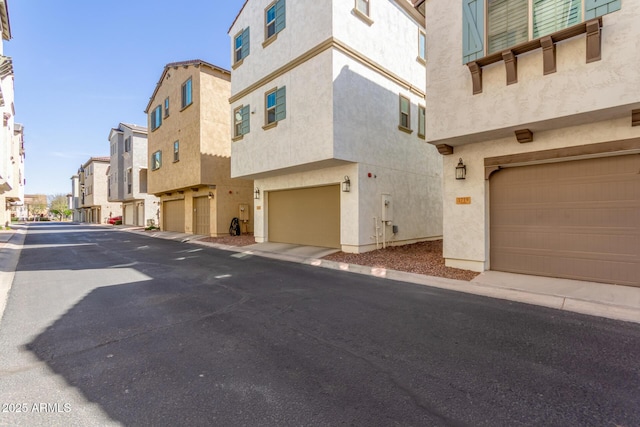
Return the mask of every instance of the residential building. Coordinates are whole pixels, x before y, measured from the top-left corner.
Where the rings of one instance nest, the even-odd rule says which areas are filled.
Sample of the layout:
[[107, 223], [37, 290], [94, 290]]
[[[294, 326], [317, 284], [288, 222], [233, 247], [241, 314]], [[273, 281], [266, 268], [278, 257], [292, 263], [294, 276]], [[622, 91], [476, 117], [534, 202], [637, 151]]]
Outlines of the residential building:
[[82, 222], [82, 210], [81, 206], [82, 198], [82, 190], [80, 187], [80, 173], [78, 170], [78, 173], [73, 175], [70, 179], [71, 179], [71, 188], [72, 186], [70, 208], [72, 211], [72, 220], [76, 222]]
[[112, 129], [109, 136], [110, 148], [110, 165], [108, 175], [108, 201], [113, 202], [120, 202], [123, 219], [123, 224], [128, 225], [149, 226], [158, 224], [159, 201], [156, 197], [147, 193], [148, 160], [147, 145], [147, 128], [132, 124], [120, 123], [118, 127]]
[[364, 252], [385, 246], [438, 238], [442, 235], [441, 159], [435, 148], [425, 142], [425, 109], [424, 17], [408, 0], [299, 2], [280, 0], [247, 0], [229, 31], [232, 45], [233, 80], [231, 85], [232, 145], [232, 177], [255, 179], [255, 240], [338, 248], [346, 252]]
[[23, 210], [22, 208], [20, 214], [24, 216], [19, 219], [23, 219], [31, 221], [36, 221], [42, 218], [48, 218], [49, 214], [49, 209], [47, 197], [45, 194], [26, 194], [24, 197]]
[[454, 8], [447, 2], [419, 1], [426, 6], [427, 50], [427, 141], [436, 146], [444, 156], [444, 256], [448, 266], [480, 271], [491, 270], [636, 286], [640, 286], [640, 102], [639, 1], [584, 0], [502, 1], [464, 0]]
[[[107, 173], [110, 163], [110, 157], [106, 156], [92, 157], [79, 168], [78, 173], [79, 199], [78, 214], [74, 214], [74, 220], [78, 219], [81, 222], [93, 223], [97, 224], [106, 223], [109, 218], [122, 215], [122, 204], [108, 201], [108, 180]], [[72, 187], [74, 182], [74, 177], [72, 177]]]
[[160, 198], [160, 225], [162, 230], [217, 236], [228, 234], [232, 218], [240, 218], [242, 232], [253, 232], [253, 219], [249, 214], [253, 205], [253, 182], [230, 178], [230, 148], [228, 103], [230, 75], [228, 71], [201, 60], [192, 60], [167, 64], [144, 112], [149, 113], [148, 154], [151, 167], [148, 176], [148, 192]]
[[0, 0], [0, 30], [2, 38], [0, 45], [0, 112], [2, 116], [3, 122], [0, 132], [0, 225], [8, 225], [11, 218], [12, 206], [23, 205], [24, 197], [24, 158], [23, 129], [21, 125], [15, 123], [14, 88], [14, 74], [12, 58], [4, 55], [3, 46], [4, 42], [11, 39], [11, 31], [8, 8], [6, 0]]

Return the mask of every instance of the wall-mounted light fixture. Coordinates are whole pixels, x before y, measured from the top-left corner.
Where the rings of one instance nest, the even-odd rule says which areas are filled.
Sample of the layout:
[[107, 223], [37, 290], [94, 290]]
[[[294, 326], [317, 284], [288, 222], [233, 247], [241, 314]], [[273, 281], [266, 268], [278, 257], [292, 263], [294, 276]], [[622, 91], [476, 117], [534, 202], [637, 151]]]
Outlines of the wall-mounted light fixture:
[[211, 199], [213, 199], [214, 196], [212, 192], [209, 192], [208, 194], [208, 198]]
[[254, 199], [258, 200], [259, 198], [260, 200], [260, 192], [259, 188], [256, 187], [254, 191]]
[[345, 175], [344, 180], [342, 183], [342, 191], [345, 192], [350, 192], [350, 180], [348, 176], [346, 176]]
[[466, 167], [463, 162], [461, 158], [460, 158], [457, 166], [456, 167], [456, 175], [455, 175], [457, 180], [464, 180], [466, 177]]

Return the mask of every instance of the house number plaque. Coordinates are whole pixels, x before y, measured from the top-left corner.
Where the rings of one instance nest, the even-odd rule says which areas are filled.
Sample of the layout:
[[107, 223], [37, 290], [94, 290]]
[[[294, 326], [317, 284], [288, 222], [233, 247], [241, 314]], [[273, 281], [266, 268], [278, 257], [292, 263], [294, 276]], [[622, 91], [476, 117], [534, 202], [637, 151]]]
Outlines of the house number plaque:
[[459, 205], [467, 205], [471, 204], [471, 197], [459, 197], [457, 198], [456, 199], [456, 204]]

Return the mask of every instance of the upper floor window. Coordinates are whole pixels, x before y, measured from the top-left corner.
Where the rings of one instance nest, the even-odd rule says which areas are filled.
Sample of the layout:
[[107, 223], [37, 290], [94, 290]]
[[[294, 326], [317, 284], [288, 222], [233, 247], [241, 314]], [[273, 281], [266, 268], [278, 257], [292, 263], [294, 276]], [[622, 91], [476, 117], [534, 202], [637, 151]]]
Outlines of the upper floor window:
[[124, 143], [125, 141], [125, 145], [124, 150], [126, 152], [130, 152], [131, 150], [131, 137], [126, 137]]
[[234, 137], [240, 137], [250, 132], [250, 116], [249, 105], [239, 107], [234, 110]]
[[370, 17], [370, 0], [354, 0], [356, 1], [356, 5], [355, 6], [356, 10], [368, 17], [369, 15]]
[[160, 168], [161, 167], [162, 159], [162, 153], [160, 150], [155, 152], [152, 155], [151, 164], [152, 162], [152, 170], [156, 170]]
[[165, 118], [169, 116], [169, 109], [170, 105], [169, 101], [169, 97], [166, 97], [164, 103], [164, 116]]
[[150, 115], [151, 129], [152, 131], [157, 129], [157, 128], [161, 126], [162, 121], [161, 112], [162, 108], [159, 104], [151, 113]]
[[426, 110], [424, 106], [420, 105], [419, 104], [418, 113], [418, 137], [424, 139], [426, 134]]
[[125, 179], [127, 183], [127, 194], [131, 194], [132, 192], [132, 169], [128, 167], [127, 172], [125, 178]]
[[399, 129], [406, 131], [411, 129], [410, 112], [410, 100], [404, 96], [400, 95], [399, 100]]
[[[621, 5], [620, 0], [463, 0], [463, 63], [474, 61], [486, 55], [508, 49], [518, 44], [537, 39], [580, 23], [620, 9]], [[486, 33], [484, 26], [486, 21]]]
[[278, 0], [269, 5], [265, 11], [265, 40], [274, 36], [285, 28], [286, 18], [286, 13], [285, 0]]
[[192, 79], [190, 78], [184, 83], [183, 83], [181, 92], [182, 102], [182, 108], [186, 108], [188, 106], [192, 104]]
[[234, 40], [234, 63], [238, 63], [248, 56], [250, 52], [250, 33], [249, 26], [236, 36]]
[[286, 116], [286, 87], [282, 87], [271, 90], [265, 94], [266, 100], [265, 104], [266, 110], [266, 125], [272, 124], [284, 119]]
[[419, 30], [418, 45], [418, 57], [421, 62], [426, 62], [426, 34], [423, 30]]
[[173, 162], [175, 162], [179, 161], [179, 141], [175, 141], [173, 145]]

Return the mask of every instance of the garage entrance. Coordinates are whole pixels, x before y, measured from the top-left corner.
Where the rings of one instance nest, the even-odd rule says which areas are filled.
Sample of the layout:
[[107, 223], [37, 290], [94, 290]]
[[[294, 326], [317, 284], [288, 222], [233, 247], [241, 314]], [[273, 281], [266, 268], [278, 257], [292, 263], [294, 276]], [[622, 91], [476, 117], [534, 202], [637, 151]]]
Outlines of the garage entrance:
[[268, 241], [286, 243], [333, 248], [340, 248], [340, 190], [339, 185], [268, 192]]
[[195, 234], [201, 235], [205, 235], [209, 236], [211, 234], [210, 227], [210, 202], [209, 197], [206, 196], [202, 197], [198, 197], [194, 198], [194, 217], [193, 215], [194, 230]]
[[163, 217], [164, 231], [185, 232], [185, 215], [184, 200], [173, 200], [163, 202]]
[[492, 270], [636, 286], [640, 285], [640, 155], [627, 155], [502, 169], [490, 177], [490, 261]]

